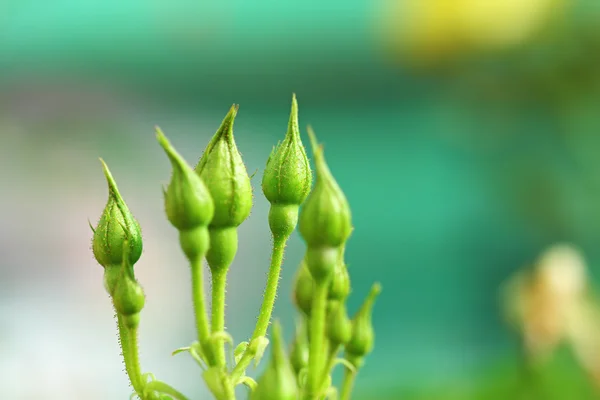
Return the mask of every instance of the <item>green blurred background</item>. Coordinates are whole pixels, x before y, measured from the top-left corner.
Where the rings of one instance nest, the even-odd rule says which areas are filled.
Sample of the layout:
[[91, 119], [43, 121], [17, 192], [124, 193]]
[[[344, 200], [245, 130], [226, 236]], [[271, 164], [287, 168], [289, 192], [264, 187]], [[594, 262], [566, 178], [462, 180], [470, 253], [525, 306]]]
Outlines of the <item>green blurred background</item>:
[[[553, 243], [567, 241], [583, 249], [593, 278], [598, 276], [600, 228], [600, 4], [595, 0], [512, 0], [499, 4], [486, 0], [307, 1], [299, 2], [247, 1], [207, 2], [179, 0], [77, 1], [0, 0], [0, 384], [5, 399], [120, 399], [130, 395], [121, 363], [110, 302], [102, 286], [102, 269], [91, 257], [88, 218], [95, 223], [106, 201], [106, 188], [98, 157], [108, 162], [124, 197], [143, 227], [145, 252], [135, 270], [148, 295], [141, 328], [142, 367], [198, 399], [206, 395], [197, 369], [186, 356], [170, 357], [170, 350], [189, 344], [194, 335], [187, 266], [177, 246], [177, 234], [164, 217], [160, 185], [168, 181], [171, 167], [154, 139], [153, 126], [159, 124], [188, 161], [195, 162], [232, 103], [241, 104], [234, 132], [249, 171], [256, 171], [254, 212], [241, 229], [240, 251], [229, 275], [227, 326], [238, 341], [250, 335], [261, 299], [270, 252], [266, 202], [259, 188], [262, 170], [272, 146], [285, 135], [292, 91], [298, 95], [301, 127], [311, 124], [325, 146], [329, 165], [352, 205], [355, 229], [346, 254], [354, 287], [349, 306], [354, 312], [373, 281], [382, 281], [384, 290], [375, 310], [376, 347], [357, 380], [356, 399], [512, 399], [519, 381], [519, 344], [500, 316], [499, 284]], [[540, 374], [538, 399], [593, 399], [592, 387], [567, 352]], [[290, 338], [295, 317], [289, 293], [293, 275], [304, 249], [300, 238], [294, 235], [286, 259], [276, 313]]]

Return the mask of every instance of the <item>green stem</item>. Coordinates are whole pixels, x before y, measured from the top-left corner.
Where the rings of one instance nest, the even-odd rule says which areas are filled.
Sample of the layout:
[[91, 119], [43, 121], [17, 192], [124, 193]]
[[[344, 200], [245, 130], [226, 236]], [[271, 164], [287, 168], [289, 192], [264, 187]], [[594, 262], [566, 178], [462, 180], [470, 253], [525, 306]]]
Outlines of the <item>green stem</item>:
[[[325, 368], [324, 372], [322, 376], [322, 381], [321, 385], [324, 385], [327, 381], [327, 377], [331, 374], [335, 364], [337, 357], [337, 355], [342, 345], [337, 345], [329, 344], [328, 356], [327, 360], [325, 364]], [[326, 387], [322, 389], [326, 391]]]
[[202, 257], [198, 257], [191, 261], [192, 289], [193, 302], [198, 340], [207, 359], [207, 363], [210, 365], [215, 365], [215, 360], [208, 342], [210, 336], [210, 332], [205, 302], [205, 297], [203, 281]]
[[161, 381], [155, 381], [157, 380], [146, 383], [146, 389], [150, 391], [154, 391], [169, 395], [170, 396], [177, 400], [188, 400], [188, 398], [184, 395], [169, 385]]
[[[275, 302], [280, 275], [281, 267], [283, 260], [286, 243], [290, 236], [273, 237], [273, 244], [270, 267], [262, 304], [259, 314], [257, 323], [250, 342], [266, 334], [270, 321]], [[250, 350], [251, 346], [248, 346], [242, 357], [236, 365], [231, 374], [232, 380], [235, 383], [242, 375], [252, 360], [254, 356]]]
[[315, 282], [315, 289], [310, 320], [310, 336], [309, 359], [309, 365], [307, 378], [306, 395], [306, 399], [318, 399], [318, 393], [321, 376], [321, 368], [323, 364], [323, 351], [325, 344], [325, 334], [326, 312], [328, 285], [329, 280], [322, 282]]
[[117, 313], [118, 328], [126, 371], [133, 387], [136, 393], [141, 397], [143, 393], [143, 381], [139, 361], [137, 335], [137, 329], [128, 329], [125, 324], [121, 315]]
[[[225, 297], [226, 287], [227, 269], [223, 269], [219, 272], [213, 271], [212, 276], [212, 315], [211, 326], [213, 334], [224, 331], [225, 311]], [[220, 340], [215, 343], [215, 360], [217, 366], [225, 366], [225, 343]]]
[[289, 236], [273, 237], [274, 242], [272, 252], [271, 263], [264, 295], [256, 327], [252, 337], [252, 339], [265, 335], [269, 325], [275, 301], [280, 276], [281, 266], [283, 261], [285, 246]]
[[340, 400], [350, 400], [356, 374], [356, 372], [351, 371], [347, 369], [346, 368], [345, 372], [341, 390], [341, 393]]

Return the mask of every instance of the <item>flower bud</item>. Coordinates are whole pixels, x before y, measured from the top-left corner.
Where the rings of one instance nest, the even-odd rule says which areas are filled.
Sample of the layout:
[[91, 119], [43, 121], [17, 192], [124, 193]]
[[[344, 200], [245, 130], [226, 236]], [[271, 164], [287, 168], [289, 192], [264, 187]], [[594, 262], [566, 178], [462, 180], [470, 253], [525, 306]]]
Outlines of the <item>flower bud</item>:
[[337, 266], [340, 262], [340, 255], [339, 248], [329, 247], [315, 247], [307, 246], [304, 259], [312, 277], [316, 284], [323, 284], [328, 286], [330, 284], [331, 278]]
[[218, 228], [238, 227], [249, 215], [252, 205], [252, 189], [249, 176], [240, 154], [236, 146], [233, 134], [233, 124], [238, 108], [235, 104], [229, 111], [218, 130], [209, 143], [195, 170], [202, 179], [209, 191], [214, 203], [214, 215], [209, 227]]
[[326, 331], [328, 339], [335, 345], [346, 344], [351, 339], [352, 333], [352, 323], [347, 314], [346, 308], [344, 303], [340, 301], [330, 301], [329, 311], [328, 314]]
[[293, 297], [294, 302], [298, 309], [302, 311], [306, 316], [310, 315], [311, 308], [312, 304], [313, 288], [314, 283], [311, 275], [304, 261], [303, 260], [297, 271], [294, 284]]
[[262, 187], [264, 195], [271, 204], [294, 205], [300, 206], [308, 196], [312, 182], [312, 176], [306, 152], [301, 140], [298, 124], [298, 111], [296, 97], [293, 95], [291, 111], [287, 133], [283, 141], [275, 147], [268, 159], [262, 182]]
[[328, 293], [328, 299], [330, 300], [339, 301], [343, 302], [348, 296], [350, 292], [350, 278], [348, 273], [347, 268], [343, 261], [342, 256], [340, 256], [340, 259], [336, 267], [331, 280]]
[[[126, 242], [123, 252], [123, 262], [114, 282], [109, 292], [112, 298], [115, 309], [119, 315], [123, 317], [125, 324], [130, 328], [138, 327], [140, 318], [139, 314], [145, 305], [145, 296], [143, 290], [136, 280], [134, 274], [133, 265], [128, 262], [130, 248]], [[108, 267], [105, 271], [114, 270], [115, 266]]]
[[353, 319], [352, 324], [352, 337], [345, 347], [347, 355], [349, 355], [349, 362], [351, 358], [360, 359], [368, 354], [372, 351], [374, 344], [374, 333], [372, 323], [372, 310], [376, 299], [381, 291], [381, 287], [379, 283], [375, 283], [372, 287], [370, 292], [363, 304]]
[[173, 168], [173, 173], [168, 187], [165, 192], [165, 207], [167, 216], [172, 225], [179, 230], [189, 230], [201, 226], [208, 226], [212, 219], [214, 214], [214, 207], [212, 199], [208, 190], [202, 179], [187, 163], [180, 154], [176, 151], [160, 129], [156, 126], [157, 140], [168, 156]]
[[113, 295], [113, 300], [116, 311], [120, 314], [126, 316], [137, 314], [142, 310], [145, 304], [145, 296], [142, 288], [136, 280], [125, 273], [116, 283]]
[[274, 322], [272, 330], [273, 345], [272, 347], [271, 360], [264, 373], [257, 381], [258, 385], [251, 395], [250, 400], [298, 400], [298, 390], [295, 376], [285, 351], [283, 340], [281, 336], [281, 328], [279, 322]]
[[290, 361], [296, 375], [297, 377], [299, 375], [300, 371], [308, 366], [309, 356], [309, 350], [307, 326], [305, 318], [301, 318], [296, 325], [296, 334], [290, 350]]
[[338, 247], [345, 243], [352, 231], [351, 214], [347, 199], [332, 175], [324, 158], [322, 146], [318, 145], [313, 132], [309, 129], [309, 134], [311, 138], [316, 167], [316, 181], [315, 186], [306, 201], [300, 213], [299, 224], [299, 230], [302, 237], [309, 247]]
[[94, 232], [92, 244], [93, 252], [94, 256], [100, 265], [104, 267], [123, 264], [124, 244], [127, 242], [130, 247], [128, 252], [129, 256], [128, 262], [133, 265], [139, 260], [142, 250], [142, 237], [140, 228], [138, 223], [133, 216], [119, 193], [117, 186], [107, 166], [102, 159], [101, 161], [108, 184], [109, 192], [109, 198], [99, 222]]

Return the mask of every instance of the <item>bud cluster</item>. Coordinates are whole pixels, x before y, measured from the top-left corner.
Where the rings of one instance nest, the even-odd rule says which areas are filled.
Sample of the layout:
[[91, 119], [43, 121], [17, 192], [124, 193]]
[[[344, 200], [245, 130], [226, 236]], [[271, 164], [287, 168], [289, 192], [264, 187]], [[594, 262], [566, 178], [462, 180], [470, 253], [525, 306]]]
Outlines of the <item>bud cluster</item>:
[[[348, 316], [346, 303], [351, 291], [351, 284], [347, 266], [344, 259], [346, 243], [352, 231], [351, 214], [347, 199], [332, 174], [324, 158], [322, 146], [318, 144], [314, 133], [310, 133], [316, 167], [316, 184], [301, 210], [300, 216], [299, 231], [307, 246], [306, 253], [296, 273], [293, 291], [293, 300], [301, 315], [301, 322], [291, 349], [292, 364], [301, 390], [311, 396], [317, 398], [331, 392], [331, 370], [338, 360], [338, 353], [343, 349], [345, 354], [342, 362], [347, 365], [347, 373], [353, 376], [362, 365], [364, 358], [373, 350], [374, 338], [372, 323], [372, 310], [375, 300], [381, 289], [378, 283], [374, 284], [362, 306], [352, 319]], [[311, 358], [317, 357], [327, 348], [328, 357], [324, 365], [319, 365], [321, 360], [315, 363]], [[319, 369], [316, 377], [310, 377], [316, 365]], [[325, 342], [319, 345], [314, 344], [318, 341]], [[311, 384], [311, 378], [317, 385]], [[308, 374], [307, 380], [302, 378]]]
[[[233, 126], [238, 110], [237, 104], [232, 106], [206, 148], [196, 167], [192, 168], [178, 152], [160, 129], [156, 127], [157, 140], [169, 159], [172, 169], [169, 184], [163, 189], [165, 214], [171, 225], [178, 231], [180, 246], [191, 266], [192, 294], [198, 339], [193, 343], [174, 352], [188, 352], [205, 369], [202, 375], [210, 391], [217, 399], [235, 400], [235, 387], [242, 382], [252, 390], [250, 400], [288, 400], [333, 398], [336, 389], [332, 387], [331, 373], [333, 366], [340, 362], [346, 365], [347, 372], [353, 376], [373, 347], [372, 308], [381, 287], [374, 285], [363, 305], [351, 320], [348, 315], [346, 303], [351, 291], [350, 279], [344, 257], [346, 243], [352, 231], [351, 214], [347, 199], [330, 171], [314, 133], [309, 130], [314, 158], [316, 177], [314, 187], [310, 164], [300, 136], [297, 101], [294, 94], [286, 135], [273, 149], [267, 161], [261, 184], [263, 194], [270, 204], [268, 223], [273, 239], [272, 255], [264, 297], [254, 333], [248, 342], [240, 342], [233, 353], [233, 365], [228, 365], [225, 350], [227, 343], [234, 344], [225, 327], [225, 299], [227, 274], [238, 249], [238, 227], [249, 217], [254, 200], [251, 180], [233, 137]], [[93, 236], [92, 246], [95, 259], [104, 267], [105, 285], [117, 312], [119, 332], [127, 373], [138, 398], [186, 398], [166, 383], [154, 380], [153, 374], [141, 374], [137, 346], [137, 328], [145, 301], [144, 291], [135, 278], [133, 266], [141, 257], [142, 243], [140, 226], [127, 207], [107, 166], [102, 162], [109, 189], [109, 198]], [[244, 374], [252, 359], [258, 364], [269, 342], [266, 335], [270, 322], [287, 241], [297, 227], [306, 247], [306, 253], [296, 275], [293, 291], [294, 302], [301, 313], [290, 352], [286, 352], [280, 325], [272, 325], [272, 347], [270, 363], [257, 381]], [[211, 271], [210, 322], [207, 314], [203, 278], [203, 259]], [[346, 352], [343, 359], [337, 358], [342, 349]]]

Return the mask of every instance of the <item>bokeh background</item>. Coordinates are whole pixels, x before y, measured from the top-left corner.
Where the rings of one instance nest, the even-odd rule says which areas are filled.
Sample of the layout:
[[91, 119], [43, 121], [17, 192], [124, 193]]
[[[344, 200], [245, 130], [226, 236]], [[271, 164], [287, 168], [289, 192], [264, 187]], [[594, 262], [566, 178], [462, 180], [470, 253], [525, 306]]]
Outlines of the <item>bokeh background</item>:
[[[194, 337], [187, 265], [177, 246], [177, 234], [164, 217], [161, 186], [169, 181], [170, 165], [154, 139], [153, 125], [160, 125], [183, 155], [194, 164], [232, 103], [240, 103], [234, 134], [255, 185], [255, 205], [250, 219], [242, 225], [240, 249], [229, 276], [227, 326], [237, 340], [244, 340], [251, 332], [260, 303], [269, 259], [268, 205], [260, 190], [261, 173], [272, 146], [285, 134], [292, 92], [298, 95], [301, 127], [311, 124], [325, 146], [329, 165], [352, 205], [355, 229], [346, 254], [353, 283], [350, 311], [357, 309], [373, 281], [382, 281], [384, 290], [375, 309], [376, 347], [358, 378], [355, 399], [514, 399], [595, 399], [594, 387], [567, 348], [539, 371], [534, 390], [520, 392], [522, 361], [518, 337], [503, 320], [498, 288], [513, 272], [530, 263], [549, 245], [568, 241], [583, 250], [592, 283], [600, 268], [600, 8], [598, 0], [425, 0], [272, 2], [267, 0], [221, 2], [138, 0], [75, 1], [1, 0], [0, 9], [0, 386], [5, 399], [125, 399], [130, 393], [120, 358], [110, 301], [102, 286], [102, 269], [91, 256], [89, 220], [95, 224], [108, 196], [98, 157], [108, 162], [124, 197], [143, 228], [145, 252], [135, 268], [148, 296], [141, 323], [142, 366], [194, 398], [208, 398], [197, 368], [187, 356], [170, 357], [171, 350], [188, 344]], [[276, 313], [290, 339], [295, 316], [289, 292], [304, 247], [296, 234], [289, 245]]]

